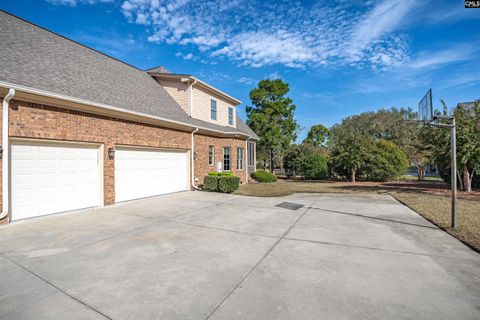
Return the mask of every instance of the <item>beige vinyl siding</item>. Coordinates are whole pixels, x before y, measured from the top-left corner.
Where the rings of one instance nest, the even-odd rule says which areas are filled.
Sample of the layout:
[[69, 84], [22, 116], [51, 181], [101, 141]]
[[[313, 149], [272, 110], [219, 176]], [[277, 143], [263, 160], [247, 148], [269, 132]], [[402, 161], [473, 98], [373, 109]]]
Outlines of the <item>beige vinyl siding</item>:
[[[234, 121], [233, 125], [235, 128], [235, 116], [236, 110], [235, 106], [229, 103], [221, 97], [195, 86], [194, 85], [192, 94], [193, 96], [193, 100], [192, 117], [224, 126], [228, 126], [228, 107], [233, 107], [234, 117]], [[217, 121], [211, 119], [211, 114], [210, 110], [211, 104], [211, 99], [217, 100]]]
[[189, 96], [189, 89], [187, 83], [183, 83], [177, 80], [157, 80], [174, 99], [181, 107], [186, 113], [190, 115]]

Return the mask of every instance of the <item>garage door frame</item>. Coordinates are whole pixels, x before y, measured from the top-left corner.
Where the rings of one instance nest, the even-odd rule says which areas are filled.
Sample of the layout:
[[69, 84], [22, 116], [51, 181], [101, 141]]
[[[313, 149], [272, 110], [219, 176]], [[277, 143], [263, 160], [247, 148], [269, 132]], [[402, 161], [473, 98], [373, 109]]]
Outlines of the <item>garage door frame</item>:
[[[9, 158], [9, 198], [9, 221], [14, 221], [12, 216], [13, 212], [12, 191], [12, 145], [19, 144], [27, 145], [32, 144], [38, 144], [43, 145], [47, 144], [62, 146], [67, 146], [72, 145], [82, 147], [80, 146], [96, 147], [98, 156], [98, 163], [97, 167], [98, 181], [99, 184], [98, 189], [99, 194], [98, 199], [97, 207], [104, 207], [104, 143], [100, 142], [94, 142], [72, 141], [64, 140], [44, 139], [13, 137], [9, 138], [10, 151], [8, 156]], [[28, 218], [26, 219], [32, 219], [45, 216], [78, 210], [82, 209], [76, 209], [67, 211], [59, 212]]]
[[[190, 149], [172, 148], [157, 147], [145, 146], [132, 145], [120, 144], [115, 144], [115, 150], [118, 151], [118, 149], [138, 150], [166, 152], [179, 153], [184, 153], [187, 158], [186, 165], [186, 190], [189, 190], [191, 181], [190, 177], [191, 173], [191, 153]], [[120, 203], [128, 201], [132, 201], [137, 200], [143, 198], [139, 198], [133, 199], [116, 201], [116, 186], [117, 180], [116, 175], [114, 175], [115, 195], [115, 203]], [[153, 195], [151, 196], [143, 197], [145, 198], [153, 197], [157, 195]], [[114, 162], [114, 172], [116, 169], [116, 165]], [[115, 162], [116, 160], [116, 154], [115, 156]]]

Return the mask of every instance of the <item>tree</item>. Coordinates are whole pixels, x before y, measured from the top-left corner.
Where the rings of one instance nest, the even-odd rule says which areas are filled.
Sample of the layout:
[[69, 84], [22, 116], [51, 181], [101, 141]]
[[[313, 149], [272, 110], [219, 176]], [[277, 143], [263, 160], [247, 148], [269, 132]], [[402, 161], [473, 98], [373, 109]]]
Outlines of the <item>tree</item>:
[[371, 141], [362, 135], [358, 130], [356, 131], [343, 130], [338, 127], [333, 130], [334, 134], [333, 147], [331, 155], [331, 163], [332, 161], [334, 171], [342, 175], [350, 177], [352, 183], [356, 182], [357, 171], [365, 165], [369, 157], [369, 145], [371, 145]]
[[275, 154], [282, 154], [290, 144], [290, 143], [296, 139], [296, 131], [298, 126], [294, 118], [294, 112], [296, 107], [290, 98], [285, 96], [289, 91], [289, 85], [280, 79], [266, 79], [260, 81], [257, 86], [250, 93], [250, 98], [253, 105], [246, 108], [247, 116], [247, 123], [260, 138], [257, 147], [259, 154], [264, 154], [269, 161], [270, 167], [270, 171], [273, 172], [274, 166], [274, 158]]
[[326, 157], [325, 157], [318, 153], [311, 153], [306, 159], [303, 166], [303, 175], [305, 179], [315, 180], [320, 179], [326, 179], [328, 176], [328, 165]]
[[306, 139], [304, 139], [303, 143], [307, 143], [312, 145], [316, 147], [325, 146], [329, 145], [332, 137], [332, 133], [329, 129], [324, 126], [320, 124], [311, 127]]
[[370, 145], [369, 152], [369, 156], [366, 161], [364, 166], [359, 171], [359, 175], [370, 181], [387, 181], [404, 175], [409, 166], [409, 161], [405, 153], [396, 145], [391, 141], [381, 139]]
[[[455, 117], [457, 130], [457, 174], [460, 187], [463, 191], [472, 192], [472, 183], [476, 175], [480, 170], [480, 100], [475, 101], [474, 105], [469, 105], [461, 104], [449, 111], [447, 106], [443, 100], [441, 101], [443, 108], [443, 115], [452, 115]], [[450, 150], [451, 146], [450, 135], [450, 131], [443, 128], [430, 128], [429, 132], [425, 135], [424, 139], [425, 143], [430, 143], [432, 152], [436, 163], [438, 164], [442, 178], [449, 183], [450, 179]]]
[[285, 169], [291, 174], [296, 175], [300, 175], [307, 179], [326, 179], [328, 176], [328, 172], [327, 157], [323, 154], [322, 150], [309, 144], [302, 144], [298, 145], [291, 145], [288, 149], [283, 160]]
[[419, 126], [417, 121], [415, 121], [417, 114], [410, 109], [402, 108], [392, 108], [388, 109], [383, 109], [373, 112], [366, 112], [356, 115], [348, 117], [342, 121], [343, 122], [335, 127], [338, 132], [340, 126], [342, 131], [351, 130], [355, 130], [365, 137], [373, 141], [377, 141], [381, 139], [391, 141], [401, 149], [406, 154], [410, 161], [417, 169], [419, 179], [423, 179], [427, 165], [431, 162], [431, 150], [427, 148], [421, 136], [425, 128]]

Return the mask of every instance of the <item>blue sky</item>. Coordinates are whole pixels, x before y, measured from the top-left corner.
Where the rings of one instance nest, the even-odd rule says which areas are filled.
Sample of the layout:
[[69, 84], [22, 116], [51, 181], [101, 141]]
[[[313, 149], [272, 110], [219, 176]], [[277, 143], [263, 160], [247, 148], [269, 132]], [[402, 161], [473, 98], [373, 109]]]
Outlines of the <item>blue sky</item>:
[[309, 127], [318, 123], [330, 126], [349, 115], [383, 107], [417, 107], [418, 101], [429, 88], [433, 88], [434, 104], [439, 105], [438, 100], [443, 97], [449, 105], [480, 98], [480, 9], [464, 9], [464, 1], [402, 0], [357, 1], [333, 0], [297, 2], [287, 1], [224, 0], [215, 2], [180, 0], [167, 1], [161, 0], [0, 0], [0, 8], [143, 69], [162, 65], [173, 72], [193, 74], [245, 102], [238, 110], [241, 117], [245, 118], [245, 105], [249, 103], [248, 93], [260, 79], [280, 77], [290, 84], [290, 95], [297, 107], [296, 118], [303, 129], [299, 133], [299, 140], [304, 137]]

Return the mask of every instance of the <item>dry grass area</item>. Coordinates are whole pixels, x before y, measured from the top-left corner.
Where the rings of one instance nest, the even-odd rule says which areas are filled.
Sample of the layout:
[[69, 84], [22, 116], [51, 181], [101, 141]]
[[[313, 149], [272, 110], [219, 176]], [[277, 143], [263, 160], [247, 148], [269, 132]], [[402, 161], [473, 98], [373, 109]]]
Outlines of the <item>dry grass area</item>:
[[430, 182], [404, 181], [385, 183], [361, 182], [356, 183], [323, 181], [319, 182], [280, 180], [276, 183], [254, 184], [243, 185], [234, 193], [240, 195], [267, 197], [271, 197], [288, 195], [297, 192], [310, 193], [356, 193], [360, 192], [387, 193], [408, 206], [433, 223], [480, 252], [480, 191], [469, 194], [458, 193], [458, 216], [457, 220], [458, 228], [450, 229], [450, 191], [444, 183], [436, 182]]

